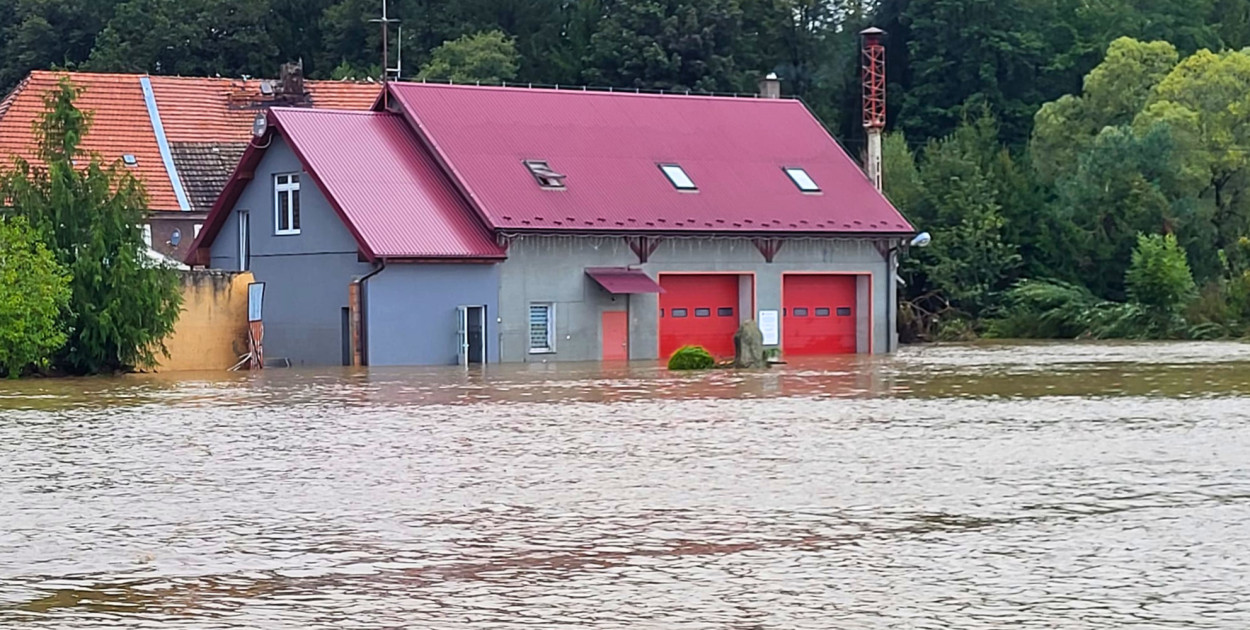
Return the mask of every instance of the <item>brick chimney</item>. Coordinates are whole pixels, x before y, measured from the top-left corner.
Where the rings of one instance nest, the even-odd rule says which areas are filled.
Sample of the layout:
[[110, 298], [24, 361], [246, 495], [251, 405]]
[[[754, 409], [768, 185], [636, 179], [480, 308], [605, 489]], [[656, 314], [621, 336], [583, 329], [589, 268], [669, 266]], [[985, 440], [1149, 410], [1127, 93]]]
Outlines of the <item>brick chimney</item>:
[[781, 80], [775, 72], [771, 72], [759, 80], [759, 96], [762, 98], [773, 99], [777, 99], [781, 98]]
[[306, 100], [307, 94], [305, 90], [303, 73], [302, 60], [294, 63], [283, 63], [280, 70], [279, 84], [277, 92], [285, 103], [299, 103]]

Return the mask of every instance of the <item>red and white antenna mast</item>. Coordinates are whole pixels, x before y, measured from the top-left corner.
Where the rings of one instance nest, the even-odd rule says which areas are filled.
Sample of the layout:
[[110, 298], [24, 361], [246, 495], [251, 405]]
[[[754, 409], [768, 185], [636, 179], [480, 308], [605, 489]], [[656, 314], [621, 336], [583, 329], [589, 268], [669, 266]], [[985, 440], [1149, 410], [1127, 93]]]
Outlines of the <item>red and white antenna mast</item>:
[[886, 32], [878, 28], [871, 27], [861, 31], [862, 45], [862, 97], [863, 125], [866, 131], [867, 145], [865, 171], [878, 190], [882, 190], [882, 136], [886, 119], [885, 99], [886, 95], [885, 54], [885, 47], [884, 43]]

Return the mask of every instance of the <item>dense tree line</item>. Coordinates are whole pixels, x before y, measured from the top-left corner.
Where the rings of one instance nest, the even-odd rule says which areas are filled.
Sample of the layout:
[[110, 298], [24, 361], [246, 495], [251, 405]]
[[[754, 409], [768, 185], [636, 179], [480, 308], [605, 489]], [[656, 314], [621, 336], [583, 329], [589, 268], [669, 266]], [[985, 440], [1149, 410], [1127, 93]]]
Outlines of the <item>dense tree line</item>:
[[[1119, 36], [1170, 41], [1182, 54], [1250, 45], [1250, 0], [877, 0], [402, 0], [390, 0], [390, 16], [400, 21], [407, 74], [417, 77], [444, 43], [495, 31], [509, 42], [508, 73], [490, 78], [530, 83], [751, 93], [758, 76], [774, 70], [784, 79], [785, 92], [802, 97], [853, 145], [859, 146], [857, 123], [857, 31], [871, 23], [889, 30], [890, 37], [891, 120], [917, 145], [952, 132], [968, 104], [984, 104], [998, 117], [1003, 140], [1016, 149], [1026, 141], [1038, 106], [1080, 88], [1081, 78], [1100, 61], [1107, 44]], [[0, 91], [6, 91], [32, 69], [53, 67], [165, 74], [239, 76], [272, 76], [282, 61], [303, 59], [308, 75], [320, 78], [377, 75], [380, 65], [379, 0], [16, 0], [0, 5]], [[399, 40], [398, 28], [392, 27], [392, 46]]]
[[[758, 76], [776, 71], [786, 94], [803, 98], [855, 155], [864, 147], [859, 120], [858, 31], [871, 24], [888, 30], [889, 128], [886, 174], [888, 194], [919, 226], [934, 233], [933, 246], [907, 257], [905, 306], [915, 337], [1009, 330], [1004, 321], [1057, 300], [1099, 312], [1152, 292], [1129, 286], [1134, 257], [1182, 253], [1196, 290], [1175, 293], [1186, 304], [1184, 322], [1149, 334], [1234, 334], [1250, 319], [1240, 284], [1250, 256], [1250, 141], [1243, 115], [1250, 111], [1250, 56], [1238, 51], [1250, 45], [1250, 0], [586, 0], [391, 0], [392, 45], [402, 45], [406, 78], [752, 93]], [[0, 5], [0, 89], [9, 89], [31, 69], [51, 67], [193, 75], [272, 76], [282, 61], [302, 59], [311, 78], [376, 77], [380, 72], [380, 0], [16, 0]]]

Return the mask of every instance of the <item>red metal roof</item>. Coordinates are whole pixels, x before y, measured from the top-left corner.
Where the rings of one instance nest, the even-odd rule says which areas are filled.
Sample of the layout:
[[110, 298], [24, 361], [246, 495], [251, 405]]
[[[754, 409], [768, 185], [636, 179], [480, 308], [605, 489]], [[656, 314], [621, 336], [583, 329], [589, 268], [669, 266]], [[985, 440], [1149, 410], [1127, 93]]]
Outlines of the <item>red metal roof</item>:
[[[270, 133], [281, 132], [369, 259], [500, 259], [504, 252], [421, 144], [401, 116], [387, 112], [361, 112], [276, 108], [269, 111]], [[250, 144], [232, 178], [214, 206], [199, 237], [190, 249], [189, 264], [205, 264], [199, 249], [212, 242], [255, 169], [269, 142]]]
[[[861, 170], [800, 101], [790, 100], [663, 95], [405, 83], [391, 83], [390, 90], [410, 121], [416, 125], [483, 217], [494, 227], [507, 231], [599, 231], [901, 234], [914, 229], [874, 187]], [[524, 160], [545, 160], [555, 172], [566, 175], [563, 189], [543, 189], [523, 164]], [[698, 187], [698, 192], [678, 191], [658, 168], [660, 164], [679, 164]], [[801, 192], [782, 167], [803, 167], [823, 191], [815, 194]]]
[[630, 294], [663, 293], [664, 289], [642, 270], [623, 267], [600, 267], [596, 268], [586, 268], [584, 272], [611, 294]]

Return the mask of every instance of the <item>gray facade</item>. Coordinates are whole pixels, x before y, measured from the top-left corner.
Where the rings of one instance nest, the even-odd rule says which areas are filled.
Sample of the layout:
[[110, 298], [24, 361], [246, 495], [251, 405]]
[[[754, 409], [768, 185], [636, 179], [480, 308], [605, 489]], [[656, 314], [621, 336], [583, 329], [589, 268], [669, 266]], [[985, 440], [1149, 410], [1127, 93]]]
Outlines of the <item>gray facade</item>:
[[499, 285], [499, 264], [391, 264], [366, 282], [365, 303], [367, 363], [374, 366], [419, 365], [453, 365], [458, 359], [457, 306], [485, 306], [487, 362], [499, 362], [499, 338], [497, 328]]
[[[507, 260], [500, 265], [499, 314], [500, 361], [508, 362], [600, 360], [602, 349], [601, 319], [603, 311], [620, 310], [629, 312], [629, 357], [633, 360], [659, 359], [659, 298], [656, 294], [611, 295], [585, 274], [585, 267], [637, 266], [637, 257], [622, 238], [565, 236], [518, 236], [511, 240]], [[663, 239], [646, 264], [638, 266], [657, 280], [666, 272], [726, 272], [740, 275], [740, 318], [753, 318], [758, 310], [781, 310], [783, 274], [804, 272], [857, 274], [858, 352], [885, 352], [889, 346], [892, 318], [888, 316], [887, 291], [892, 289], [887, 261], [870, 241], [855, 239], [788, 239], [770, 264], [749, 239]], [[554, 304], [555, 346], [551, 352], [531, 354], [528, 347], [528, 307], [536, 303]]]
[[[350, 283], [377, 271], [362, 284], [363, 355], [368, 365], [448, 365], [458, 361], [458, 307], [484, 307], [485, 360], [492, 362], [592, 361], [603, 358], [603, 312], [625, 311], [628, 324], [628, 357], [634, 361], [659, 359], [659, 296], [655, 294], [612, 295], [585, 274], [586, 268], [637, 266], [659, 281], [667, 273], [720, 273], [738, 276], [738, 319], [754, 318], [760, 310], [781, 311], [784, 276], [788, 273], [838, 273], [856, 275], [856, 348], [860, 353], [888, 351], [894, 325], [888, 299], [893, 286], [885, 256], [867, 239], [809, 238], [779, 239], [784, 243], [771, 264], [747, 238], [663, 238], [646, 264], [637, 265], [637, 256], [623, 238], [592, 236], [513, 236], [504, 262], [490, 264], [454, 263], [391, 263], [381, 268], [360, 260], [356, 240], [282, 138], [275, 136], [211, 246], [211, 265], [216, 268], [239, 270], [240, 217], [245, 211], [249, 219], [250, 267], [258, 281], [265, 282], [265, 345], [267, 357], [288, 359], [295, 365], [339, 365], [350, 359], [348, 313]], [[300, 234], [276, 235], [275, 174], [300, 173]], [[530, 351], [530, 305], [549, 304], [553, 306], [553, 347], [540, 353]]]
[[[267, 357], [288, 359], [295, 365], [341, 365], [343, 356], [343, 309], [348, 307], [350, 281], [371, 272], [372, 265], [359, 261], [356, 241], [282, 138], [274, 135], [272, 143], [255, 169], [255, 177], [245, 188], [211, 246], [211, 267], [223, 269], [239, 270], [239, 214], [247, 211], [250, 237], [250, 268], [258, 282], [266, 282], [263, 318], [265, 325], [264, 345]], [[300, 234], [275, 235], [274, 174], [300, 173]]]

